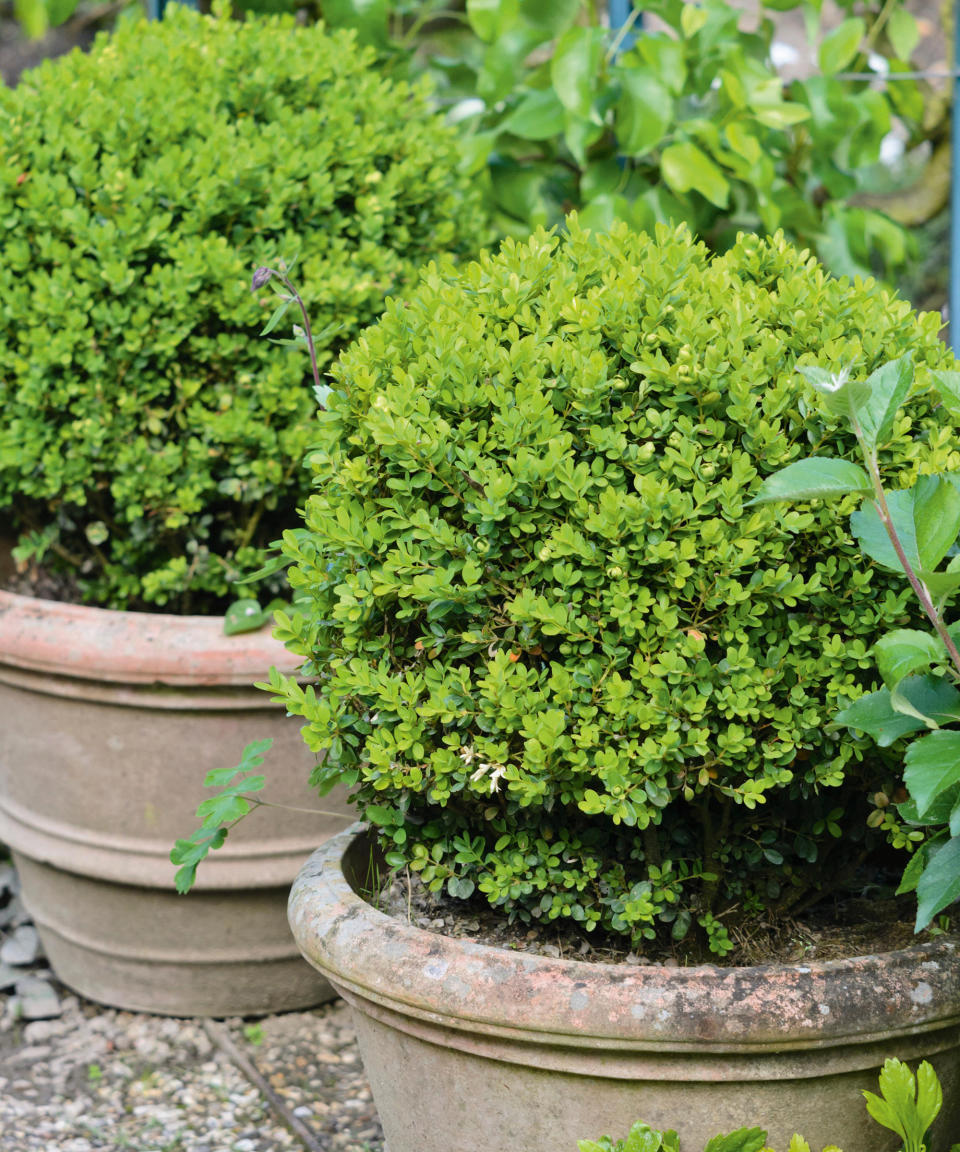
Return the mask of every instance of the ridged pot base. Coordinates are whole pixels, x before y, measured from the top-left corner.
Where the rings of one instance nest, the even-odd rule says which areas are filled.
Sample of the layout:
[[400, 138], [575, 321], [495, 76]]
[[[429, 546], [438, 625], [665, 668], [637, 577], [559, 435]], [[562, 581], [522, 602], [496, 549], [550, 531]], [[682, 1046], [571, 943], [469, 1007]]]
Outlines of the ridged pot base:
[[63, 871], [13, 853], [28, 910], [39, 931], [51, 966], [64, 984], [92, 1000], [118, 1008], [174, 1016], [220, 1016], [253, 1015], [308, 1008], [336, 995], [327, 981], [302, 961], [283, 915], [286, 889], [199, 891], [185, 898], [161, 889], [116, 884]]
[[887, 1057], [931, 1061], [943, 1083], [944, 1105], [927, 1152], [945, 1152], [960, 1135], [960, 967], [956, 942], [947, 939], [886, 954], [832, 962], [740, 968], [603, 965], [531, 955], [431, 933], [379, 912], [357, 894], [371, 867], [367, 840], [344, 833], [319, 850], [301, 872], [290, 895], [290, 923], [302, 951], [353, 1007], [363, 1060], [391, 1152], [441, 1152], [472, 1147], [488, 1152], [575, 1152], [578, 1140], [625, 1136], [635, 1120], [678, 1131], [683, 1152], [699, 1152], [711, 1137], [749, 1125], [768, 1129], [771, 1146], [784, 1152], [796, 1131], [816, 1150], [834, 1142], [846, 1152], [897, 1152], [902, 1142], [867, 1116], [862, 1091], [877, 1091], [877, 1075]]
[[[289, 653], [266, 631], [224, 637], [222, 620], [110, 611], [0, 593], [0, 839], [16, 854], [24, 898], [58, 978], [84, 995], [110, 1006], [184, 1016], [256, 1014], [309, 1006], [333, 997], [331, 986], [300, 960], [285, 921], [286, 891], [317, 841], [344, 827], [351, 820], [343, 791], [318, 800], [307, 784], [315, 759], [301, 740], [298, 724], [253, 686], [274, 664], [291, 672]], [[205, 798], [204, 775], [236, 764], [246, 743], [269, 738], [274, 742], [262, 770], [268, 780], [262, 798], [277, 805], [254, 811], [200, 867], [194, 890], [186, 897], [176, 895], [170, 849], [197, 826], [196, 807]]]

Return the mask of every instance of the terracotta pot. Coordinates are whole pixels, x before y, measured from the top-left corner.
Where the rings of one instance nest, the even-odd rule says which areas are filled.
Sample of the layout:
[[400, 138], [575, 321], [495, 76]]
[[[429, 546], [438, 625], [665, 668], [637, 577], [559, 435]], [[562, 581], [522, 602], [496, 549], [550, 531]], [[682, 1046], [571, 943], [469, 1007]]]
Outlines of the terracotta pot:
[[264, 797], [275, 802], [347, 811], [342, 794], [319, 800], [306, 786], [313, 760], [304, 747], [296, 724], [252, 686], [273, 665], [289, 669], [292, 657], [266, 630], [226, 638], [221, 619], [110, 611], [0, 593], [0, 839], [12, 848], [22, 881], [23, 895], [55, 972], [65, 983], [88, 997], [114, 1006], [177, 1015], [249, 1014], [310, 1006], [332, 997], [331, 987], [300, 959], [285, 922], [288, 887], [318, 839], [343, 828], [347, 820], [272, 809], [255, 812], [200, 869], [197, 889], [185, 898], [175, 894], [169, 853], [175, 838], [196, 828], [194, 810], [206, 794], [201, 782], [207, 770], [234, 765], [247, 741], [273, 736]]
[[772, 1145], [783, 1151], [796, 1129], [818, 1150], [832, 1140], [847, 1152], [895, 1152], [901, 1142], [867, 1117], [860, 1089], [877, 1090], [877, 1073], [886, 1057], [929, 1058], [942, 1078], [946, 1105], [929, 1152], [944, 1152], [960, 1132], [960, 965], [955, 941], [829, 963], [749, 968], [630, 966], [555, 960], [429, 933], [380, 913], [356, 893], [370, 871], [371, 851], [355, 828], [332, 839], [311, 858], [294, 883], [289, 904], [290, 925], [303, 953], [353, 1007], [363, 1058], [391, 1152], [438, 1152], [467, 1147], [490, 1152], [576, 1152], [578, 1139], [625, 1135], [635, 1120], [679, 1131], [683, 1152], [699, 1152], [710, 1137], [748, 1124], [768, 1127]]

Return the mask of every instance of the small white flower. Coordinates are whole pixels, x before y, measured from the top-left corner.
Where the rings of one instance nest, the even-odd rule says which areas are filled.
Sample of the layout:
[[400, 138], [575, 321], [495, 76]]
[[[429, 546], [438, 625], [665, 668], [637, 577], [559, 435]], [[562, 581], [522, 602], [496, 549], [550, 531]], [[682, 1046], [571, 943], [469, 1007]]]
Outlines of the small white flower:
[[823, 385], [831, 392], [838, 392], [847, 382], [850, 375], [850, 371], [849, 367], [844, 367], [837, 373], [831, 374], [831, 383]]
[[485, 762], [480, 764], [476, 771], [470, 777], [471, 782], [478, 782], [489, 772], [490, 774], [490, 793], [499, 790], [499, 781], [503, 778], [505, 771], [505, 766], [497, 763], [487, 763]]
[[469, 746], [462, 746], [459, 751], [459, 755], [464, 764], [468, 767], [473, 761], [476, 754], [474, 749]]

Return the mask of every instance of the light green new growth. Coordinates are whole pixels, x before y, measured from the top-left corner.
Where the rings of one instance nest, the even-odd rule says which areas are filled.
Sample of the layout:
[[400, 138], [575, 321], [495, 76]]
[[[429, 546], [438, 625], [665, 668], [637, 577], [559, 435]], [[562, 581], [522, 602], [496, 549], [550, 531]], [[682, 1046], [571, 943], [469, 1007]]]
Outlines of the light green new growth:
[[[783, 241], [744, 236], [718, 259], [680, 231], [589, 233], [572, 220], [564, 239], [542, 233], [460, 270], [430, 266], [416, 292], [365, 333], [335, 366], [309, 459], [316, 487], [305, 508], [305, 527], [283, 537], [296, 606], [277, 615], [278, 633], [320, 681], [315, 689], [274, 673], [269, 686], [290, 713], [305, 718], [304, 739], [323, 759], [314, 776], [322, 791], [345, 783], [378, 833], [389, 863], [417, 869], [428, 886], [463, 898], [477, 891], [510, 918], [575, 921], [633, 938], [699, 936], [717, 954], [732, 947], [724, 921], [768, 907], [782, 911], [841, 881], [870, 844], [864, 796], [879, 787], [879, 768], [828, 723], [870, 683], [869, 644], [884, 627], [921, 622], [895, 574], [863, 567], [847, 529], [847, 507], [821, 501], [799, 512], [750, 505], [764, 479], [810, 452], [841, 458], [845, 471], [830, 482], [856, 492], [866, 485], [854, 438], [827, 405], [812, 403], [795, 367], [860, 365], [865, 375], [910, 352], [921, 380], [952, 362], [937, 337], [938, 318], [920, 317], [870, 284], [836, 281]], [[944, 416], [919, 389], [890, 431], [885, 454], [910, 474], [959, 466]]]
[[[90, 602], [117, 608], [150, 606], [185, 612], [222, 610], [234, 583], [263, 564], [265, 546], [291, 525], [311, 486], [302, 461], [315, 437], [316, 400], [302, 360], [256, 338], [272, 308], [273, 292], [249, 293], [249, 270], [278, 256], [299, 253], [298, 278], [316, 324], [316, 355], [322, 368], [382, 310], [386, 296], [405, 292], [423, 262], [443, 252], [474, 254], [487, 235], [478, 195], [458, 168], [457, 136], [434, 112], [427, 88], [386, 79], [350, 34], [280, 20], [209, 18], [172, 4], [163, 22], [123, 21], [88, 54], [76, 52], [31, 70], [14, 89], [0, 87], [0, 213], [4, 235], [0, 280], [0, 513], [20, 534], [18, 557], [75, 574]], [[269, 594], [283, 585], [275, 575], [264, 581]]]
[[[898, 1134], [905, 1141], [901, 1152], [926, 1152], [925, 1138], [942, 1105], [942, 1089], [933, 1067], [925, 1060], [920, 1066], [915, 1080], [909, 1066], [896, 1059], [887, 1059], [879, 1076], [880, 1097], [864, 1090], [868, 1112], [877, 1122]], [[578, 1141], [579, 1152], [688, 1152], [681, 1148], [675, 1130], [659, 1131], [638, 1120], [625, 1139], [614, 1141], [605, 1135], [598, 1141]], [[727, 1135], [719, 1135], [708, 1141], [703, 1152], [776, 1152], [767, 1146], [767, 1132], [756, 1127], [740, 1129]], [[801, 1136], [794, 1135], [786, 1152], [811, 1152], [810, 1146]], [[822, 1152], [843, 1152], [833, 1144], [823, 1147]], [[951, 1152], [960, 1152], [960, 1145], [954, 1145]]]

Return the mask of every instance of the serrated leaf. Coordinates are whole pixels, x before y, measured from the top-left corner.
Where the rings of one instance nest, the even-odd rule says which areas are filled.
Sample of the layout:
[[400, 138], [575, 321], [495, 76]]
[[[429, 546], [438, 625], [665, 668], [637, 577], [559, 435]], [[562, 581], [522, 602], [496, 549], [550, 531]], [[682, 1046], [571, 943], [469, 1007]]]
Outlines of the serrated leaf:
[[904, 784], [917, 805], [918, 814], [922, 818], [933, 801], [937, 796], [960, 781], [960, 731], [938, 730], [912, 742], [905, 755]]
[[198, 806], [196, 814], [198, 818], [218, 824], [231, 824], [249, 814], [252, 805], [240, 795], [222, 795], [207, 799]]
[[826, 499], [856, 493], [870, 493], [872, 489], [869, 477], [865, 471], [853, 462], [830, 457], [811, 457], [793, 463], [768, 477], [762, 483], [756, 496], [744, 506], [749, 506], [783, 500], [804, 501], [817, 498]]
[[631, 1128], [626, 1139], [623, 1144], [622, 1152], [660, 1152], [662, 1145], [662, 1134], [652, 1129], [644, 1123], [638, 1121]]

